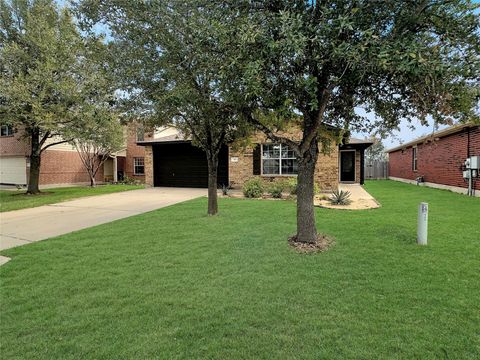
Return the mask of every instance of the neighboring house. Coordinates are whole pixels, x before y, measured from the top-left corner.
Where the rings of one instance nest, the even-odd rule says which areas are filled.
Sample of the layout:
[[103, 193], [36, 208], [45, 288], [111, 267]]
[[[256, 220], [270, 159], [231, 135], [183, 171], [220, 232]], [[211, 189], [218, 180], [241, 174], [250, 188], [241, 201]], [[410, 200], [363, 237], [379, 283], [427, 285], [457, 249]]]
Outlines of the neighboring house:
[[[168, 128], [162, 132], [157, 132], [149, 139], [137, 143], [145, 147], [144, 169], [145, 173], [145, 183], [152, 186], [193, 187], [207, 187], [208, 181], [207, 161], [204, 153], [198, 148], [193, 146], [190, 140], [183, 137], [179, 132], [172, 128]], [[255, 176], [260, 176], [264, 179], [272, 181], [297, 176], [297, 161], [292, 151], [286, 145], [272, 144], [263, 134], [256, 134], [251, 138], [253, 146], [238, 150], [233, 146], [224, 146], [219, 155], [218, 178], [218, 185], [229, 185], [235, 188], [241, 187], [246, 180]], [[320, 154], [316, 165], [315, 180], [322, 190], [332, 190], [337, 188], [339, 182], [358, 183], [362, 184], [364, 179], [363, 168], [364, 150], [373, 143], [369, 141], [351, 138], [347, 144], [341, 145], [332, 145], [328, 154]], [[301, 135], [301, 131], [297, 130], [292, 132], [298, 139]]]
[[[48, 186], [70, 184], [86, 184], [90, 182], [88, 174], [75, 148], [68, 143], [64, 143], [47, 148], [42, 154], [40, 173], [40, 186]], [[23, 138], [21, 130], [14, 132], [12, 128], [1, 124], [0, 143], [0, 184], [23, 185], [28, 184], [28, 175], [30, 144], [28, 139]], [[125, 128], [125, 137], [126, 147], [107, 160], [99, 170], [96, 177], [98, 183], [123, 180], [126, 175], [143, 183], [145, 178], [143, 165], [144, 153], [144, 148], [136, 145], [137, 137], [137, 125], [132, 125]], [[142, 127], [138, 127], [138, 132], [143, 135]]]
[[[469, 183], [463, 177], [464, 163], [467, 158], [473, 156], [480, 156], [480, 125], [462, 124], [442, 130], [388, 150], [389, 160], [389, 175], [390, 179], [413, 183], [419, 178], [428, 186], [447, 189], [458, 192], [465, 193]], [[474, 188], [480, 191], [480, 178], [474, 181]]]

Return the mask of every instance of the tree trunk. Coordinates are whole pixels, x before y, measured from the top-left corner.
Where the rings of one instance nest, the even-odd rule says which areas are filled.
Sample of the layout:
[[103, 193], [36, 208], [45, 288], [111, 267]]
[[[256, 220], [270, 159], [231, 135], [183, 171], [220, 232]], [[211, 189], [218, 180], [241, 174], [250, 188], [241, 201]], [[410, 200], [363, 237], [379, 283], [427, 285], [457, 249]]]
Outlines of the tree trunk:
[[91, 187], [95, 187], [96, 185], [95, 175], [91, 176], [93, 175], [90, 175], [90, 185]]
[[217, 181], [218, 159], [218, 154], [207, 154], [208, 170], [208, 215], [216, 215], [218, 212], [217, 187]]
[[309, 149], [299, 161], [298, 167], [297, 190], [297, 232], [296, 241], [307, 243], [315, 243], [317, 238], [317, 232], [315, 223], [314, 200], [314, 175], [316, 162], [318, 158], [318, 141], [315, 139]]
[[39, 186], [39, 180], [41, 160], [41, 154], [40, 135], [38, 129], [31, 129], [31, 145], [30, 160], [29, 177], [27, 193], [30, 194], [36, 194], [40, 193]]

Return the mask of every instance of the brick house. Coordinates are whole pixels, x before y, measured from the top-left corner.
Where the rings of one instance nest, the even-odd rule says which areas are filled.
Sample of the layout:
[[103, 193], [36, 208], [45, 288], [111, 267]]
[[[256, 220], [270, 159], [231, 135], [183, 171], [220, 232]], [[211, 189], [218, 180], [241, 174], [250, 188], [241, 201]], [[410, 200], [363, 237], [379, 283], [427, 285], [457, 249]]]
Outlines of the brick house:
[[[40, 173], [40, 187], [70, 184], [89, 184], [89, 177], [75, 148], [66, 142], [48, 148], [42, 154]], [[125, 148], [107, 160], [97, 173], [96, 179], [98, 183], [122, 180], [126, 175], [143, 183], [145, 178], [144, 165], [144, 148], [136, 144], [137, 140], [143, 140], [143, 129], [134, 125], [125, 127]], [[21, 130], [15, 132], [9, 127], [1, 124], [0, 143], [0, 184], [26, 185], [28, 181], [28, 173], [30, 146], [28, 139], [23, 138]]]
[[[432, 134], [393, 148], [387, 151], [389, 158], [389, 175], [390, 179], [412, 183], [416, 183], [416, 179], [421, 177], [427, 186], [443, 188], [462, 193], [466, 193], [468, 183], [463, 177], [463, 166], [466, 159], [471, 156], [480, 156], [480, 125], [463, 124], [450, 127]], [[480, 178], [474, 181], [474, 188], [480, 191]]]
[[[199, 149], [193, 146], [190, 140], [185, 138], [172, 127], [162, 133], [156, 133], [151, 137], [142, 141], [138, 141], [138, 145], [145, 146], [145, 184], [152, 186], [199, 187], [207, 187], [208, 179], [207, 164], [205, 154]], [[293, 153], [286, 145], [273, 144], [262, 134], [258, 133], [249, 140], [253, 144], [245, 148], [238, 149], [234, 146], [224, 146], [219, 154], [218, 181], [219, 185], [229, 185], [235, 188], [240, 188], [246, 180], [255, 176], [259, 176], [268, 181], [272, 181], [297, 176], [297, 161]], [[316, 167], [315, 178], [321, 189], [326, 191], [336, 189], [339, 182], [363, 183], [364, 177], [363, 170], [364, 150], [372, 144], [370, 141], [351, 138], [346, 144], [332, 144], [328, 154], [320, 154]], [[293, 136], [301, 137], [301, 130], [293, 130]]]

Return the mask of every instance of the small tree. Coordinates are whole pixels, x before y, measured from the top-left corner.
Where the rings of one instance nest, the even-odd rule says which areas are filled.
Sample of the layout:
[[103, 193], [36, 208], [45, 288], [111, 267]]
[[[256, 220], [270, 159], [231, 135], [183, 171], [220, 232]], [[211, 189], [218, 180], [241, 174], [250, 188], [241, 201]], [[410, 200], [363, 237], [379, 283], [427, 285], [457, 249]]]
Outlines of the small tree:
[[235, 137], [242, 127], [238, 124], [238, 115], [233, 110], [234, 106], [226, 101], [225, 94], [233, 82], [222, 81], [222, 68], [225, 63], [220, 44], [231, 30], [217, 20], [221, 15], [218, 7], [205, 6], [199, 3], [178, 1], [160, 2], [142, 2], [94, 1], [79, 1], [78, 8], [87, 26], [101, 20], [108, 25], [112, 39], [111, 47], [115, 54], [113, 57], [119, 85], [126, 95], [124, 99], [125, 109], [136, 119], [142, 119], [151, 126], [174, 125], [186, 136], [191, 136], [192, 144], [205, 151], [208, 167], [208, 215], [214, 215], [218, 212], [217, 191], [217, 181], [218, 159], [221, 148]]
[[79, 132], [73, 142], [84, 166], [90, 178], [90, 186], [96, 186], [96, 176], [98, 171], [110, 156], [124, 147], [123, 128], [116, 118], [112, 117], [110, 111], [107, 109], [105, 114], [96, 113], [89, 123], [83, 122], [85, 126], [82, 127], [81, 133]]

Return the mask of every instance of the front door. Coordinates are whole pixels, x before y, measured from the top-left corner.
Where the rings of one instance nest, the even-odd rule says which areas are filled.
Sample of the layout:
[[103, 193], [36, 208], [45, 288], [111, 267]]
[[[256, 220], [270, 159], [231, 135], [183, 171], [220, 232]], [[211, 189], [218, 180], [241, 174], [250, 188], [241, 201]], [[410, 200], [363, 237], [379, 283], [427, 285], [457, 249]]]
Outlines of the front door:
[[340, 182], [355, 182], [355, 151], [340, 151]]

